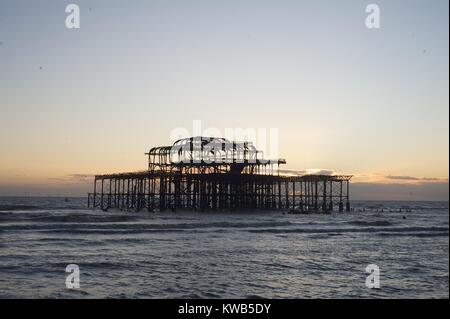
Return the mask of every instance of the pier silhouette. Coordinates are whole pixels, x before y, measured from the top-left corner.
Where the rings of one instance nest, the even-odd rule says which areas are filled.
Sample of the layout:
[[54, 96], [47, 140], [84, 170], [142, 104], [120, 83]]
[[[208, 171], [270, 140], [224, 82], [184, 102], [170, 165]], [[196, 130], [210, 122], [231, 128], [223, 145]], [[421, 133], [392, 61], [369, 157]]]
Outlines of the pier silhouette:
[[139, 211], [145, 209], [149, 211], [161, 211], [182, 209], [189, 210], [284, 210], [294, 213], [345, 211], [350, 211], [349, 186], [351, 175], [320, 175], [316, 174], [300, 175], [280, 175], [279, 166], [287, 163], [285, 159], [264, 159], [262, 151], [257, 150], [251, 142], [234, 142], [222, 138], [198, 136], [179, 140], [170, 146], [153, 147], [148, 153], [148, 168], [144, 171], [97, 175], [94, 179], [93, 192], [88, 194], [88, 206], [105, 210], [111, 208]]

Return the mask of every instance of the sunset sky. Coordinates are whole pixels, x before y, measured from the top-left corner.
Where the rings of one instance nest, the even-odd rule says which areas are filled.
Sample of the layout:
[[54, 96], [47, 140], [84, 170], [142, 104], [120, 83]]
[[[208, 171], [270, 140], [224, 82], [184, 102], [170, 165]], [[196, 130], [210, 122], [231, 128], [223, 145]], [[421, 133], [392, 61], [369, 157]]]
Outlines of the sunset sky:
[[[212, 127], [224, 132], [226, 128], [277, 128], [279, 132], [279, 155], [287, 160], [286, 170], [322, 169], [355, 175], [353, 186], [355, 198], [367, 199], [448, 200], [449, 134], [449, 4], [447, 0], [421, 1], [300, 1], [193, 1], [114, 1], [110, 0], [36, 1], [0, 0], [0, 195], [84, 195], [89, 189], [92, 174], [100, 173], [141, 170], [146, 167], [145, 153], [151, 146], [171, 144], [170, 134], [174, 128], [192, 129], [194, 120], [200, 120], [204, 128]], [[78, 4], [81, 10], [81, 29], [67, 29], [65, 8], [68, 3]], [[380, 6], [381, 29], [369, 29], [365, 27], [366, 7], [371, 2]]]

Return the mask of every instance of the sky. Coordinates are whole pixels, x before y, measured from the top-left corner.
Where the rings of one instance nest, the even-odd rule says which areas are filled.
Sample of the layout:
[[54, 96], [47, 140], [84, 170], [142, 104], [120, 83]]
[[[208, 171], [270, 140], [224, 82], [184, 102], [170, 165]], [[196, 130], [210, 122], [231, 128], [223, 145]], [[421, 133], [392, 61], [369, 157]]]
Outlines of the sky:
[[[353, 175], [352, 197], [359, 199], [448, 200], [449, 133], [449, 4], [447, 0], [329, 1], [263, 1], [196, 1], [42, 0], [38, 1], [0, 0], [0, 195], [79, 196], [89, 192], [93, 174], [145, 170], [147, 158], [143, 155], [151, 146], [172, 144], [171, 132], [178, 127], [192, 131], [193, 121], [201, 121], [202, 128], [216, 128], [220, 133], [229, 128], [276, 128], [278, 132], [278, 154], [288, 161], [285, 169], [295, 171], [317, 169]], [[80, 29], [66, 29], [66, 7], [70, 2], [80, 6]], [[380, 29], [366, 28], [366, 5], [376, 3], [380, 9]]]

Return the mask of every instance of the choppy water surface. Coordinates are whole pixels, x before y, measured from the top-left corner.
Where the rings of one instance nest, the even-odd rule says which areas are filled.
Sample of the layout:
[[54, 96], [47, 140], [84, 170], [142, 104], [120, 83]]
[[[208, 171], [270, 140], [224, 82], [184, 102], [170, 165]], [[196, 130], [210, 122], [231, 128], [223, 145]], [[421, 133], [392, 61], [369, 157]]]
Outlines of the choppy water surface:
[[[449, 224], [448, 203], [436, 202], [354, 202], [355, 212], [326, 215], [290, 215], [279, 212], [237, 213], [166, 212], [161, 213], [85, 210], [85, 199], [37, 198], [0, 198], [0, 297], [41, 298], [237, 298], [259, 297], [280, 298], [388, 298], [449, 297]], [[81, 275], [81, 289], [69, 291], [65, 286], [65, 266], [72, 263], [79, 264]], [[381, 271], [381, 289], [371, 290], [365, 287], [365, 269], [368, 264], [377, 264]]]

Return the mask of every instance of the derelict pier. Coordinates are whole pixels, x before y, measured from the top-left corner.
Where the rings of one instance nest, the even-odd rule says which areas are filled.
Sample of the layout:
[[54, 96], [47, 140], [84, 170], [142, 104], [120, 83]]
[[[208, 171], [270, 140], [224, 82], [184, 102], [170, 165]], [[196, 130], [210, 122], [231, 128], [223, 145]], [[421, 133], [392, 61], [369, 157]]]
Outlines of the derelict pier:
[[88, 206], [105, 210], [112, 208], [139, 211], [145, 209], [150, 211], [181, 210], [288, 210], [294, 212], [303, 212], [320, 211], [325, 212], [350, 210], [349, 189], [350, 175], [280, 175], [279, 166], [286, 163], [285, 159], [267, 160], [262, 157], [262, 152], [257, 150], [251, 142], [231, 142], [223, 138], [203, 137], [193, 137], [179, 140], [171, 146], [155, 147], [148, 152], [148, 170], [137, 172], [95, 175], [93, 193], [88, 193]]

